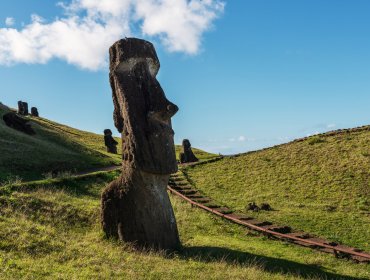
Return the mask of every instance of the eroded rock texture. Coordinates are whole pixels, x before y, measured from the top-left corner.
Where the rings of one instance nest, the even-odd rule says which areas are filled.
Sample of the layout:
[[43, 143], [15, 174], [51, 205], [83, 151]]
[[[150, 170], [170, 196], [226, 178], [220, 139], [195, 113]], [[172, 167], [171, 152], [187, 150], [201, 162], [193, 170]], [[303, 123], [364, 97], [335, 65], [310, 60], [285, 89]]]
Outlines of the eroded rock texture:
[[110, 49], [110, 82], [113, 94], [115, 125], [122, 135], [123, 164], [121, 177], [109, 185], [102, 193], [102, 223], [103, 229], [107, 236], [118, 238], [123, 241], [133, 242], [139, 247], [148, 247], [158, 249], [177, 249], [180, 244], [175, 216], [166, 190], [170, 174], [177, 171], [177, 167], [173, 137], [174, 133], [171, 126], [171, 118], [178, 110], [177, 106], [168, 101], [156, 77], [160, 65], [153, 45], [146, 41], [134, 38], [126, 38], [115, 43]]
[[35, 133], [30, 124], [28, 123], [29, 121], [19, 116], [14, 112], [10, 112], [3, 115], [3, 119], [6, 125], [12, 128], [22, 132], [26, 133], [30, 135], [34, 135]]
[[117, 148], [118, 142], [114, 139], [112, 135], [112, 131], [109, 129], [105, 129], [104, 132], [104, 139], [105, 145], [107, 148], [107, 152], [115, 154], [117, 154]]
[[31, 115], [35, 117], [39, 117], [39, 113], [37, 108], [36, 107], [32, 107], [31, 110]]
[[26, 102], [18, 101], [18, 114], [23, 115], [25, 116], [29, 114], [28, 105], [28, 103]]
[[198, 159], [194, 154], [191, 148], [191, 144], [189, 140], [188, 139], [184, 139], [182, 143], [183, 152], [181, 153], [180, 154], [180, 163], [186, 163], [197, 162], [198, 160]]

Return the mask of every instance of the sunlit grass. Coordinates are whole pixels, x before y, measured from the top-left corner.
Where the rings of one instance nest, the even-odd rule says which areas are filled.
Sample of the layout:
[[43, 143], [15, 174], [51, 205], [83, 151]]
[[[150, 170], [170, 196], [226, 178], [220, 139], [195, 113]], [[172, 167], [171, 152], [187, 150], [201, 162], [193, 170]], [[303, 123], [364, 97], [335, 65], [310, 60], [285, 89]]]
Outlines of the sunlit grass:
[[181, 251], [173, 253], [142, 251], [136, 251], [128, 244], [122, 244], [116, 241], [104, 239], [99, 223], [100, 193], [106, 184], [117, 176], [117, 172], [101, 172], [96, 174], [78, 177], [50, 179], [30, 184], [13, 184], [0, 189], [0, 279], [7, 279], [338, 279], [365, 279], [370, 276], [368, 266], [336, 259], [332, 256], [281, 242], [273, 241], [247, 231], [243, 228], [199, 210], [176, 198], [171, 198], [175, 212], [183, 246]]
[[[191, 182], [200, 190], [220, 203], [229, 206], [235, 210], [246, 212], [250, 216], [290, 226], [339, 242], [354, 246], [370, 251], [370, 157], [366, 155], [370, 149], [370, 129], [354, 132], [344, 132], [329, 136], [316, 136], [301, 142], [295, 142], [278, 147], [244, 155], [234, 158], [225, 158], [220, 161], [200, 166], [188, 167], [184, 170]], [[275, 211], [268, 211], [252, 212], [245, 209], [249, 202], [264, 203], [269, 203]]]

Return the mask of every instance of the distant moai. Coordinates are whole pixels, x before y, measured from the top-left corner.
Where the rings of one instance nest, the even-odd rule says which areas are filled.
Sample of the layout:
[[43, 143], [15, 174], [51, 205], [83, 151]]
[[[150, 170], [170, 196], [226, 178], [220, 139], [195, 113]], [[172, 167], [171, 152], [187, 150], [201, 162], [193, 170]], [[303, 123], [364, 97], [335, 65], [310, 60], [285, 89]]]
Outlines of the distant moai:
[[105, 145], [107, 148], [107, 152], [114, 154], [117, 154], [117, 147], [118, 143], [112, 136], [112, 131], [109, 129], [105, 129], [104, 132], [104, 139]]
[[28, 105], [28, 103], [26, 102], [18, 101], [18, 114], [26, 116], [29, 114]]
[[192, 150], [190, 141], [188, 139], [184, 139], [182, 143], [183, 152], [180, 153], [180, 163], [188, 163], [197, 162], [199, 161], [197, 157], [194, 154]]
[[171, 126], [171, 117], [178, 111], [178, 107], [167, 99], [159, 83], [156, 78], [160, 65], [155, 49], [150, 42], [134, 38], [126, 38], [115, 43], [110, 49], [110, 79], [113, 95], [115, 125], [122, 136], [123, 163], [121, 176], [110, 184], [102, 193], [102, 226], [106, 236], [115, 238], [128, 242], [132, 242], [139, 248], [146, 248], [170, 250], [179, 248], [180, 244], [175, 216], [167, 192], [167, 185], [171, 174], [177, 171], [176, 155], [173, 137], [174, 133]]
[[37, 108], [36, 107], [32, 107], [31, 110], [31, 115], [35, 117], [39, 117], [39, 113]]
[[10, 112], [3, 115], [3, 119], [4, 121], [7, 126], [12, 128], [30, 135], [34, 135], [35, 133], [30, 124], [28, 122], [30, 121], [21, 117], [14, 112]]

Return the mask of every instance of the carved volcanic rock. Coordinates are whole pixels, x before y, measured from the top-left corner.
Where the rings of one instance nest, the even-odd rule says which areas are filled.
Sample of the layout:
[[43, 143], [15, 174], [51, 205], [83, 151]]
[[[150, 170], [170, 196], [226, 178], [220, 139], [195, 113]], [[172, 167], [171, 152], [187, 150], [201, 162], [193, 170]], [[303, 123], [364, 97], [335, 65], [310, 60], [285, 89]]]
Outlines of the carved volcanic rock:
[[31, 115], [35, 117], [39, 117], [39, 113], [37, 108], [36, 107], [32, 107], [31, 110]]
[[177, 249], [180, 244], [176, 222], [172, 207], [166, 190], [170, 174], [177, 171], [177, 167], [173, 137], [174, 133], [171, 126], [171, 118], [178, 110], [177, 106], [168, 101], [156, 77], [160, 65], [153, 45], [146, 41], [134, 38], [126, 38], [115, 43], [110, 49], [110, 82], [113, 94], [115, 126], [122, 135], [123, 164], [121, 178], [111, 183], [102, 193], [102, 223], [103, 229], [107, 236], [118, 238], [123, 241], [134, 242], [139, 247], [149, 247], [159, 249]]
[[198, 158], [194, 155], [193, 151], [192, 151], [190, 142], [188, 139], [184, 139], [182, 143], [183, 151], [184, 152], [180, 153], [180, 163], [185, 163], [198, 162]]
[[23, 115], [25, 116], [29, 114], [28, 107], [28, 103], [20, 101], [18, 101], [18, 114]]
[[6, 113], [8, 114], [3, 115], [3, 119], [6, 125], [12, 128], [30, 135], [34, 135], [35, 133], [31, 126], [28, 122], [30, 122], [28, 120], [24, 119], [13, 112]]
[[117, 147], [118, 143], [112, 136], [112, 131], [109, 129], [105, 129], [104, 132], [104, 137], [105, 145], [107, 148], [107, 152], [115, 154], [117, 154]]

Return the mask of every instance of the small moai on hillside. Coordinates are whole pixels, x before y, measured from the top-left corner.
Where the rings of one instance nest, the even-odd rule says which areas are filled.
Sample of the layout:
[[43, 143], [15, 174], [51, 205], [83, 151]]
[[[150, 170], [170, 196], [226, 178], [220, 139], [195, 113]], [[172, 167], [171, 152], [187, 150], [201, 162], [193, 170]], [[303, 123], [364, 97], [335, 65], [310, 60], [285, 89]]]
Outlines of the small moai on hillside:
[[31, 115], [35, 117], [39, 117], [39, 113], [37, 108], [36, 107], [32, 107], [31, 110]]
[[21, 117], [14, 112], [9, 112], [4, 115], [3, 118], [4, 121], [7, 126], [12, 128], [30, 135], [34, 135], [35, 133], [30, 124], [28, 122], [30, 121]]
[[196, 162], [200, 161], [198, 159], [194, 154], [191, 148], [191, 144], [189, 140], [188, 139], [184, 139], [182, 143], [183, 152], [181, 153], [180, 154], [180, 163], [189, 163]]
[[29, 114], [28, 105], [28, 103], [26, 102], [18, 101], [18, 114], [26, 116]]
[[127, 242], [133, 242], [138, 248], [146, 248], [170, 250], [179, 248], [180, 243], [175, 216], [167, 192], [167, 185], [171, 174], [177, 172], [177, 166], [174, 139], [174, 132], [171, 125], [171, 118], [178, 111], [178, 107], [167, 99], [156, 77], [160, 66], [156, 51], [150, 42], [134, 38], [126, 38], [115, 43], [110, 49], [110, 79], [113, 95], [115, 125], [122, 136], [122, 145], [123, 159], [121, 176], [110, 184], [102, 193], [102, 227], [107, 237], [112, 237]]
[[112, 131], [109, 129], [105, 129], [104, 132], [104, 139], [105, 145], [107, 148], [107, 152], [114, 154], [117, 154], [117, 147], [118, 143], [112, 136]]

